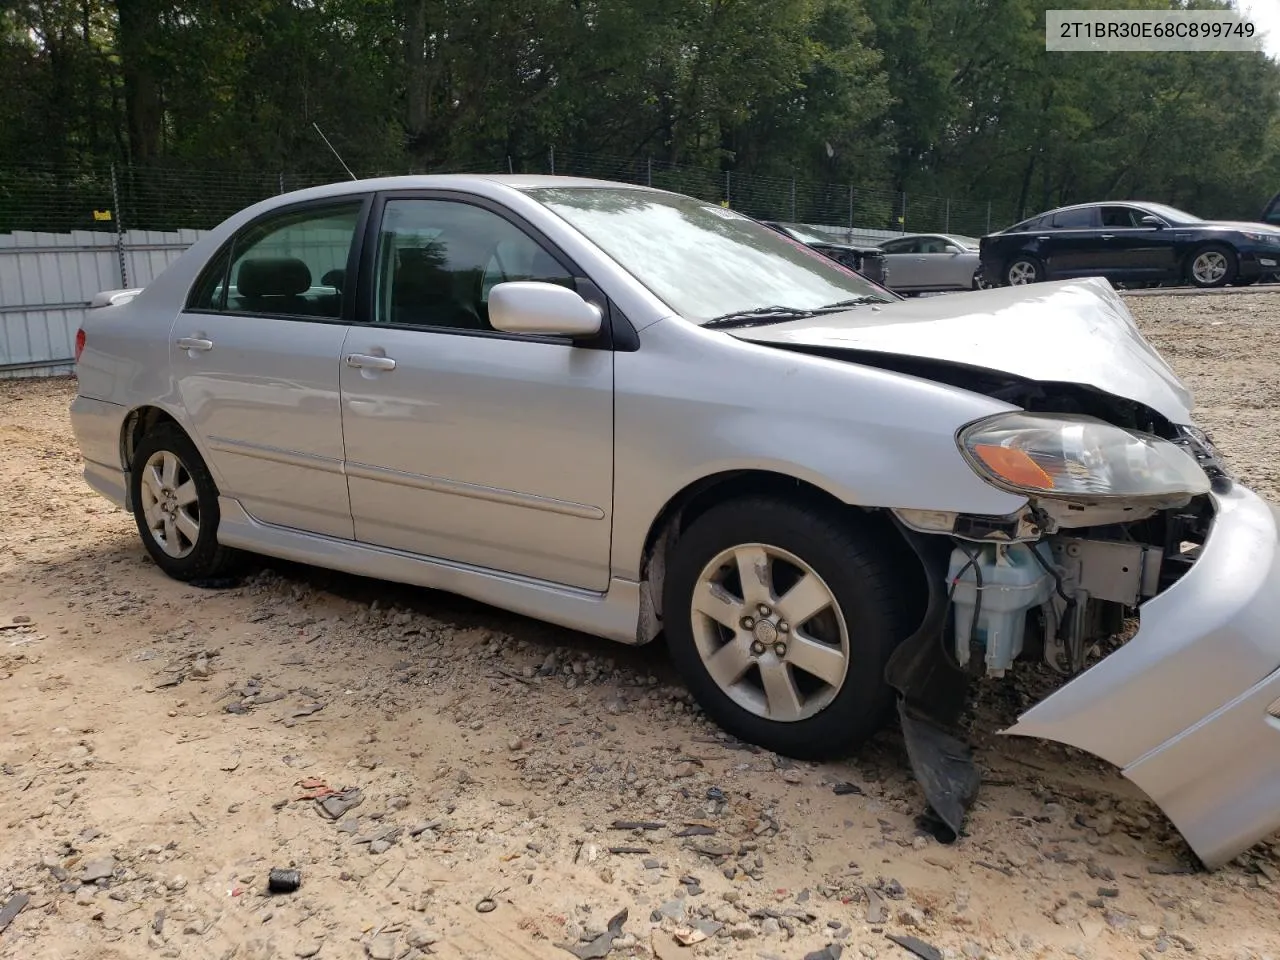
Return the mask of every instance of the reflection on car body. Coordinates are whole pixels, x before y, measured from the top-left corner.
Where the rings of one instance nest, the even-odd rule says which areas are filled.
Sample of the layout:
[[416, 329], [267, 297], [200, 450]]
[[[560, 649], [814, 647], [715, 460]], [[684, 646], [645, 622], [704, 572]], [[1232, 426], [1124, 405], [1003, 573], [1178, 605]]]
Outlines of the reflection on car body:
[[[851, 751], [877, 730], [896, 698], [912, 762], [930, 806], [958, 834], [975, 782], [955, 727], [970, 688], [1037, 658], [1070, 679], [1008, 731], [1071, 743], [1111, 761], [1161, 805], [1207, 865], [1219, 865], [1280, 826], [1280, 538], [1275, 510], [1229, 476], [1192, 418], [1190, 394], [1139, 333], [1121, 299], [1104, 280], [1072, 280], [907, 301], [731, 210], [657, 190], [568, 178], [452, 176], [352, 181], [284, 195], [241, 211], [200, 240], [143, 291], [90, 311], [78, 341], [78, 393], [71, 412], [90, 487], [133, 513], [146, 550], [168, 574], [186, 581], [228, 569], [240, 549], [454, 592], [614, 641], [645, 644], [664, 632], [673, 658], [705, 712], [734, 734], [787, 755], [816, 758]], [[1133, 639], [1096, 663], [1089, 652], [1128, 616], [1141, 622]]]

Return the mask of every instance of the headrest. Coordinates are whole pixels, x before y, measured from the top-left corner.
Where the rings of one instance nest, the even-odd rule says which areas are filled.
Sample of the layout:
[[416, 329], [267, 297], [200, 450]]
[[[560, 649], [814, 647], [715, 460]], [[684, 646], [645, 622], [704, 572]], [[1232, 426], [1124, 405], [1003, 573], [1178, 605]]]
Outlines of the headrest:
[[240, 295], [250, 297], [295, 296], [307, 292], [312, 284], [310, 270], [304, 262], [296, 258], [280, 257], [244, 260], [240, 265], [236, 285]]

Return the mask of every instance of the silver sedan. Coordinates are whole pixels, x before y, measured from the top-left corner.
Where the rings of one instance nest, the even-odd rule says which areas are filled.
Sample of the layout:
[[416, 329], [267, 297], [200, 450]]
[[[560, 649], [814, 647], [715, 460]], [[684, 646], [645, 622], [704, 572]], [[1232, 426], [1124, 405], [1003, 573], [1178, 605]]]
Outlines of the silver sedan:
[[982, 288], [979, 267], [979, 241], [975, 238], [945, 234], [922, 234], [899, 237], [880, 243], [880, 249], [884, 251], [891, 289], [900, 293], [944, 292]]
[[[133, 514], [144, 548], [166, 574], [193, 583], [231, 573], [247, 551], [461, 594], [629, 645], [664, 638], [704, 711], [735, 735], [792, 756], [815, 758], [849, 752], [878, 729], [895, 703], [925, 801], [957, 836], [978, 783], [955, 729], [972, 685], [995, 681], [1034, 658], [1069, 679], [1008, 731], [1069, 743], [1111, 761], [1164, 808], [1206, 864], [1219, 865], [1280, 826], [1280, 537], [1275, 509], [1229, 477], [1191, 415], [1191, 396], [1137, 331], [1122, 301], [1104, 281], [1081, 280], [901, 302], [838, 263], [724, 207], [652, 189], [576, 179], [455, 176], [355, 181], [279, 196], [240, 212], [206, 235], [143, 291], [104, 292], [77, 337], [78, 393], [71, 412], [89, 486]], [[1141, 628], [1116, 651], [1102, 641], [1136, 615]]]

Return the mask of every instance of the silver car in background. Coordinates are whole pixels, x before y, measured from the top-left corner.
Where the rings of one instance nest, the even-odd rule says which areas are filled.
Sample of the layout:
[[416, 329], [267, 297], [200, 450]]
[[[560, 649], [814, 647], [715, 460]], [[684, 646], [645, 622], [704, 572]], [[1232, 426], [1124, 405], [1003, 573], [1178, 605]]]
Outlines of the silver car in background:
[[947, 234], [921, 234], [898, 237], [881, 243], [890, 277], [889, 287], [899, 293], [947, 292], [983, 288], [979, 265], [979, 239]]
[[[227, 573], [245, 551], [449, 591], [622, 643], [645, 644], [660, 636], [705, 712], [735, 735], [791, 756], [818, 758], [852, 751], [897, 710], [912, 765], [932, 813], [957, 837], [978, 780], [957, 724], [973, 684], [998, 682], [1021, 661], [1040, 661], [1067, 681], [1007, 731], [1069, 743], [1114, 763], [1165, 810], [1206, 865], [1217, 866], [1280, 827], [1280, 542], [1276, 510], [1232, 479], [1192, 419], [1190, 394], [1138, 332], [1122, 301], [1104, 280], [1066, 281], [906, 302], [761, 224], [714, 204], [642, 187], [564, 178], [445, 176], [354, 181], [278, 196], [242, 211], [208, 233], [141, 293], [104, 294], [77, 337], [78, 394], [70, 410], [88, 485], [133, 514], [146, 551], [169, 576], [195, 582]], [[1104, 657], [1097, 650], [1133, 616], [1138, 632]]]

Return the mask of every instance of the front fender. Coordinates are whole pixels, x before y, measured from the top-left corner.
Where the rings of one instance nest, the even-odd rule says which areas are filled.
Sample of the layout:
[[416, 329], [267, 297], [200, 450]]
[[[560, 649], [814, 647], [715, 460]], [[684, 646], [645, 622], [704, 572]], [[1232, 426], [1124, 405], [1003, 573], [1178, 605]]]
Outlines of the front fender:
[[687, 486], [713, 474], [739, 470], [769, 471], [805, 481], [850, 504], [886, 508], [910, 508], [1004, 516], [1023, 507], [1025, 499], [996, 489], [979, 478], [960, 456], [954, 438], [958, 428], [976, 419], [1016, 408], [1008, 404], [950, 386], [852, 363], [742, 341], [719, 331], [706, 330], [678, 320], [666, 320], [645, 330], [640, 351], [616, 354], [616, 439], [614, 576], [638, 578], [646, 537], [655, 518]]

